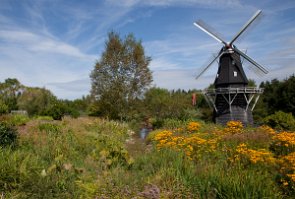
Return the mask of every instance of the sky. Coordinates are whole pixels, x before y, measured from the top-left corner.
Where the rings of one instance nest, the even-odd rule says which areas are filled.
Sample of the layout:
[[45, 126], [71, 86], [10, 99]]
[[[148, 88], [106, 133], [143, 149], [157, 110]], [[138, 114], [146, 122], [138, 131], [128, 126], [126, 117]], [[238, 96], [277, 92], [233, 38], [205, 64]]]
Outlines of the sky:
[[247, 76], [258, 84], [262, 81], [271, 80], [275, 78], [282, 80], [287, 78], [295, 72], [295, 0], [289, 0], [246, 0], [121, 0], [0, 0], [0, 83], [9, 78], [16, 78], [24, 85], [34, 87], [43, 87], [52, 91], [58, 98], [73, 100], [89, 94], [91, 87], [91, 81], [89, 76], [104, 50], [108, 32], [113, 31], [118, 32], [122, 38], [132, 32], [137, 39], [141, 40], [144, 47], [146, 56], [150, 56], [152, 61], [149, 67], [153, 73], [153, 86], [170, 89], [203, 89], [214, 81], [218, 67], [217, 63], [211, 66], [201, 77], [196, 80], [197, 74], [211, 61], [222, 45], [193, 25], [194, 22], [200, 19], [205, 22], [227, 41], [230, 41], [241, 28], [254, 14], [258, 10], [262, 10], [262, 15], [234, 44], [254, 60], [268, 69], [269, 73], [262, 76], [249, 69], [245, 61], [244, 67]]

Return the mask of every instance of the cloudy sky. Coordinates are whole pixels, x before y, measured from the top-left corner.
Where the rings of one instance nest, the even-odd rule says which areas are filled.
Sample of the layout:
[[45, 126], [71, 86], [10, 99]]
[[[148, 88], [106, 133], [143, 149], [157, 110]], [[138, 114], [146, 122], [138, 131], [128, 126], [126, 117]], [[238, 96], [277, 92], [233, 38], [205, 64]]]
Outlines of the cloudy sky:
[[107, 33], [113, 30], [119, 33], [123, 37], [129, 33], [133, 33], [137, 39], [141, 40], [147, 55], [153, 57], [149, 68], [153, 71], [154, 85], [170, 89], [201, 89], [213, 82], [217, 69], [217, 63], [210, 68], [202, 77], [196, 81], [195, 77], [221, 47], [219, 43], [194, 26], [193, 21], [201, 19], [211, 26], [227, 41], [231, 39], [251, 16], [260, 8], [263, 12], [263, 16], [234, 44], [270, 71], [264, 76], [257, 75], [245, 65], [245, 71], [250, 78], [254, 79], [258, 82], [275, 78], [284, 79], [295, 73], [295, 0], [289, 0], [249, 0], [245, 1], [239, 0], [82, 0], [0, 0], [0, 83], [9, 78], [17, 78], [23, 85], [35, 87], [44, 87], [51, 90], [58, 98], [73, 99], [89, 94], [91, 84], [89, 76], [104, 49]]

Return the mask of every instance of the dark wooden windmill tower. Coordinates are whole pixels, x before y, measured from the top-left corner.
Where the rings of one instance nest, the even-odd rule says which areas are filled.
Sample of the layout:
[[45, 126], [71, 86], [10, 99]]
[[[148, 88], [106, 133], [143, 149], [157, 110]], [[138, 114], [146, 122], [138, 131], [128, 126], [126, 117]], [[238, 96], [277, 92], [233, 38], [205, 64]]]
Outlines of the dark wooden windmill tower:
[[208, 89], [203, 91], [204, 94], [209, 104], [214, 110], [213, 112], [214, 118], [213, 118], [216, 123], [225, 124], [231, 120], [240, 120], [244, 125], [253, 124], [252, 112], [259, 97], [263, 90], [258, 88], [248, 87], [248, 80], [242, 66], [241, 57], [249, 62], [265, 74], [269, 72], [263, 67], [257, 63], [243, 52], [233, 45], [236, 40], [251, 24], [261, 13], [259, 9], [253, 16], [242, 28], [234, 38], [230, 42], [226, 42], [215, 33], [211, 31], [200, 21], [198, 21], [193, 24], [224, 45], [217, 55], [200, 73], [196, 78], [199, 78], [219, 57], [219, 65], [216, 77], [214, 83], [214, 89]]

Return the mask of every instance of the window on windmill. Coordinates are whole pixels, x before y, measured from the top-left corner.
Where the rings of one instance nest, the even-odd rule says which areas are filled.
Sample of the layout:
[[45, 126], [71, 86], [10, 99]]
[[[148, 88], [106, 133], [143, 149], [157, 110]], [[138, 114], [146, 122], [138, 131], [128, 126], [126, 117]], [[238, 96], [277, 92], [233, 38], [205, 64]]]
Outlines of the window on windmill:
[[237, 77], [237, 73], [238, 72], [234, 71], [233, 72], [234, 77]]

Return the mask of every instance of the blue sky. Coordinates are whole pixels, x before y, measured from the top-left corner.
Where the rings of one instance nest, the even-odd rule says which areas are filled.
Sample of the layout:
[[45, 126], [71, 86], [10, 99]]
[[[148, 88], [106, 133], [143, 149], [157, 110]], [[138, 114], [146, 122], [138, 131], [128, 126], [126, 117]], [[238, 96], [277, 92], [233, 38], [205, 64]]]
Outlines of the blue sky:
[[147, 56], [152, 56], [150, 68], [153, 72], [155, 86], [171, 89], [201, 89], [213, 82], [217, 69], [217, 63], [213, 66], [196, 81], [195, 77], [200, 70], [220, 49], [222, 45], [194, 26], [193, 21], [201, 19], [218, 31], [226, 41], [230, 40], [253, 14], [260, 8], [263, 12], [263, 17], [235, 43], [241, 50], [246, 51], [249, 56], [268, 69], [269, 73], [263, 76], [256, 75], [245, 66], [245, 71], [249, 78], [254, 79], [258, 82], [275, 78], [284, 79], [295, 73], [295, 0], [289, 0], [252, 0], [248, 1], [234, 0], [82, 0], [0, 0], [0, 81], [3, 82], [7, 78], [16, 78], [25, 85], [35, 87], [44, 87], [51, 90], [58, 98], [73, 99], [89, 94], [91, 86], [89, 75], [104, 49], [107, 33], [113, 30], [119, 33], [123, 37], [129, 33], [133, 33], [137, 39], [141, 40]]

